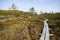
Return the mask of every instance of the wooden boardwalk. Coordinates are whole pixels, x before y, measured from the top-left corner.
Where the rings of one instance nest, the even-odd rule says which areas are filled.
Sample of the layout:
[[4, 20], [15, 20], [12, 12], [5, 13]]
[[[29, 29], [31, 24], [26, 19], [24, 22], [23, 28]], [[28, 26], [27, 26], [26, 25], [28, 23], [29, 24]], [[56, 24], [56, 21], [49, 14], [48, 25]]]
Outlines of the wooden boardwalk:
[[49, 39], [50, 35], [49, 37], [49, 33], [48, 22], [47, 24], [48, 19], [47, 19], [45, 20], [44, 21], [44, 26], [41, 36], [39, 40], [51, 40]]

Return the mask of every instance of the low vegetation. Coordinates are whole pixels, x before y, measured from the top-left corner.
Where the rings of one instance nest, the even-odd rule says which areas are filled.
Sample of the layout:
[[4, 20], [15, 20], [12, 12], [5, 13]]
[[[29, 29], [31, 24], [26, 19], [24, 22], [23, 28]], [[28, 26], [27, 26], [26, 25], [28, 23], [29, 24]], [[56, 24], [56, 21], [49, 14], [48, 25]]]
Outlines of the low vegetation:
[[48, 12], [44, 13], [38, 14], [30, 12], [26, 12], [17, 10], [0, 10], [0, 15], [2, 16], [6, 16], [4, 17], [0, 17], [0, 40], [39, 40], [40, 36], [40, 34], [42, 31], [43, 27], [43, 23], [44, 19], [48, 18], [49, 20], [48, 22], [49, 26], [50, 29], [52, 30], [50, 31], [53, 35], [51, 38], [51, 40], [60, 40], [60, 24], [59, 26], [60, 22], [60, 12], [52, 13], [54, 12], [50, 13], [46, 13]]

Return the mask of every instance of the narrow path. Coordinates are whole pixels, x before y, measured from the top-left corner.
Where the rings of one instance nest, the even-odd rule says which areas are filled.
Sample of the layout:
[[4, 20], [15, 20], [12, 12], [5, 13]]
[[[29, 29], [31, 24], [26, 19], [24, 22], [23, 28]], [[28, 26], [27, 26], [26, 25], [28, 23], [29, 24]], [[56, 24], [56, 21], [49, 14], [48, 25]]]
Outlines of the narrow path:
[[47, 24], [48, 19], [44, 20], [44, 26], [41, 36], [39, 40], [49, 40], [49, 33], [48, 22]]

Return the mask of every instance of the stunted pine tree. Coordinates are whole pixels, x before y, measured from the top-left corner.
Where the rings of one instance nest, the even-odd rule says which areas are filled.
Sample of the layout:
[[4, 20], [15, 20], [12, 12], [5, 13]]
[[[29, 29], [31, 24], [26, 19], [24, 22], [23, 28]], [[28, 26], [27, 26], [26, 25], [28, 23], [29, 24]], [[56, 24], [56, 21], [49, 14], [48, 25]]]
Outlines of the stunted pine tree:
[[14, 10], [18, 9], [17, 8], [15, 4], [13, 2], [11, 6], [9, 9]]
[[15, 15], [16, 17], [20, 15], [18, 13], [20, 12], [16, 9], [18, 8], [16, 6], [13, 2], [11, 6], [9, 9], [13, 10], [11, 11], [11, 15]]
[[34, 14], [35, 12], [35, 10], [33, 6], [32, 9], [31, 7], [29, 11]]

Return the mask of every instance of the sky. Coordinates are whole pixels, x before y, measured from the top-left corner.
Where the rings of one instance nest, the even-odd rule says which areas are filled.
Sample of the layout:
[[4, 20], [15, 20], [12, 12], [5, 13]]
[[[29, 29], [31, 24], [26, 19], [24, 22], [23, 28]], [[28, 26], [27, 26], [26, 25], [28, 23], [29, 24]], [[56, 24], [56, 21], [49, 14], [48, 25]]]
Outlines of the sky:
[[6, 10], [7, 8], [7, 11], [12, 4], [13, 3], [17, 6], [18, 10], [26, 11], [30, 11], [28, 10], [32, 7], [34, 7], [36, 12], [41, 12], [39, 11], [48, 12], [52, 12], [50, 11], [56, 12], [60, 12], [60, 0], [0, 0], [0, 9]]

